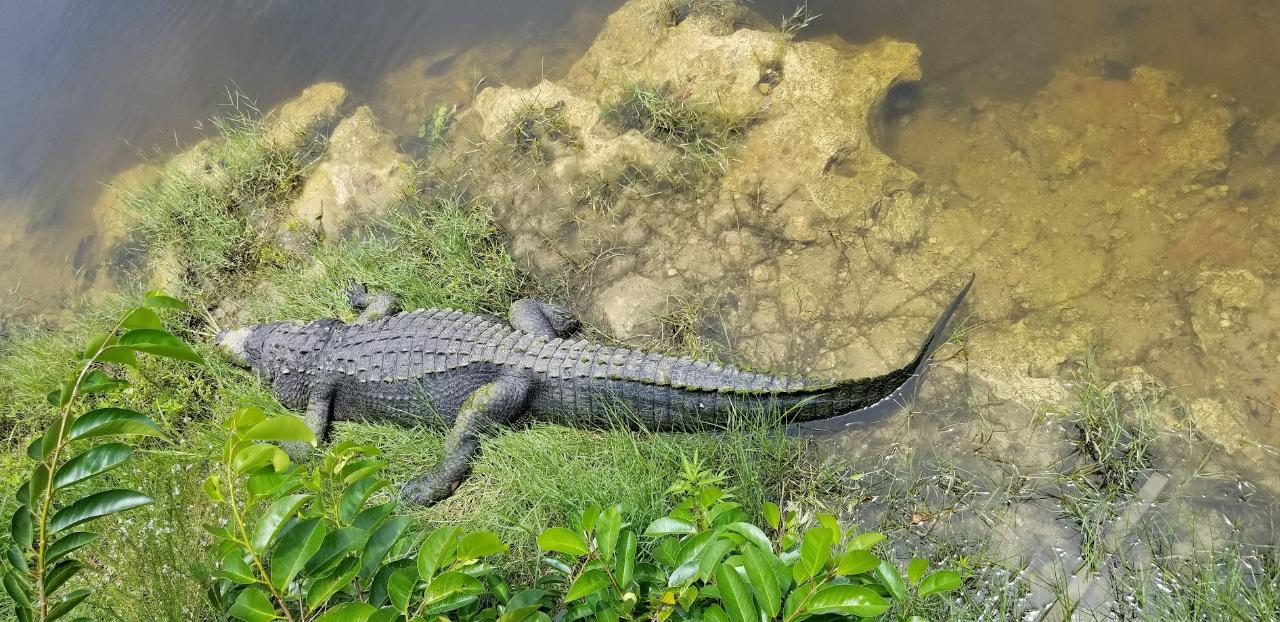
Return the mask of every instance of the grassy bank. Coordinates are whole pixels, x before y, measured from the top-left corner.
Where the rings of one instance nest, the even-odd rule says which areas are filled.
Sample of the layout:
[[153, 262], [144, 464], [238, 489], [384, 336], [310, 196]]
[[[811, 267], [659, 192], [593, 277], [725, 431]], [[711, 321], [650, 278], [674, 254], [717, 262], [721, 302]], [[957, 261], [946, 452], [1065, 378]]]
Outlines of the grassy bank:
[[[269, 412], [282, 412], [267, 390], [247, 373], [219, 360], [208, 339], [225, 322], [351, 317], [344, 290], [348, 278], [398, 294], [406, 308], [441, 306], [504, 315], [511, 300], [529, 287], [497, 237], [488, 209], [457, 188], [427, 192], [416, 186], [405, 189], [402, 203], [375, 227], [310, 252], [287, 252], [270, 235], [319, 154], [317, 144], [303, 140], [299, 149], [285, 152], [252, 120], [221, 123], [222, 137], [203, 147], [205, 165], [177, 162], [165, 165], [157, 182], [131, 198], [136, 240], [146, 245], [148, 260], [120, 274], [122, 281], [140, 282], [152, 270], [164, 271], [166, 286], [192, 303], [193, 311], [174, 320], [168, 328], [195, 345], [208, 364], [182, 367], [145, 361], [137, 372], [118, 370], [137, 379], [121, 404], [152, 415], [169, 438], [142, 444], [134, 461], [110, 476], [113, 484], [137, 488], [156, 498], [155, 505], [119, 516], [85, 557], [95, 569], [81, 578], [97, 592], [88, 611], [99, 620], [217, 619], [202, 597], [217, 563], [202, 525], [218, 523], [200, 488], [210, 471], [223, 433], [215, 424], [241, 404], [257, 404]], [[513, 547], [505, 562], [508, 575], [528, 577], [538, 563], [534, 535], [588, 505], [622, 502], [641, 524], [668, 510], [664, 492], [678, 472], [680, 455], [696, 453], [729, 475], [728, 484], [750, 509], [779, 494], [804, 454], [803, 443], [746, 423], [722, 434], [659, 435], [620, 429], [580, 430], [540, 425], [488, 438], [472, 478], [448, 501], [412, 514], [420, 524], [455, 523], [498, 531]], [[73, 324], [57, 331], [16, 331], [0, 347], [0, 468], [7, 489], [15, 485], [26, 445], [53, 417], [44, 393], [71, 365], [72, 355], [138, 292], [123, 292], [118, 298], [79, 309]], [[428, 468], [438, 459], [443, 431], [344, 423], [334, 436], [374, 443], [385, 451], [393, 478], [400, 483]], [[0, 501], [5, 517], [15, 509], [12, 494]]]

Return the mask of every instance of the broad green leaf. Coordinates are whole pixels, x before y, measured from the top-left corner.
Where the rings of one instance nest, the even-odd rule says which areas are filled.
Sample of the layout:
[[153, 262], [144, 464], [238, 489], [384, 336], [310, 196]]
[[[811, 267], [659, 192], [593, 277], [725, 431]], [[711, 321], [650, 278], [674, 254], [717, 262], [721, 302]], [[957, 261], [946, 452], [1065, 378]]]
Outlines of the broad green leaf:
[[371, 605], [361, 602], [346, 602], [329, 609], [325, 613], [314, 619], [314, 622], [368, 622], [373, 615], [377, 613], [377, 609]]
[[432, 531], [424, 540], [417, 557], [416, 564], [421, 578], [425, 581], [430, 581], [439, 569], [453, 563], [457, 542], [457, 537], [460, 530], [457, 526], [445, 526]]
[[204, 361], [185, 342], [162, 330], [150, 329], [134, 329], [121, 336], [118, 341], [119, 345], [131, 348], [135, 351], [173, 359], [177, 359], [199, 364]]
[[502, 615], [498, 617], [496, 622], [533, 622], [541, 607], [535, 604], [515, 609], [509, 609]]
[[948, 570], [941, 570], [925, 576], [918, 586], [917, 593], [920, 599], [935, 594], [949, 592], [959, 588], [961, 584], [961, 578], [959, 574], [954, 571]]
[[782, 589], [779, 585], [768, 556], [776, 556], [770, 551], [765, 551], [755, 546], [744, 546], [740, 548], [744, 564], [744, 568], [757, 602], [767, 618], [772, 619], [776, 617], [780, 609], [782, 600]]
[[719, 597], [731, 622], [759, 622], [759, 616], [750, 591], [736, 570], [727, 563], [716, 567], [716, 585], [719, 591]]
[[274, 468], [270, 471], [260, 471], [252, 473], [249, 477], [247, 483], [247, 488], [251, 495], [262, 497], [275, 497], [289, 493], [297, 489], [301, 484], [296, 472], [286, 469], [282, 472], [275, 472]]
[[847, 576], [861, 574], [873, 570], [879, 565], [881, 560], [869, 552], [864, 550], [848, 550], [841, 558], [838, 564], [837, 571], [838, 575]]
[[878, 616], [888, 610], [890, 603], [874, 591], [867, 587], [848, 584], [837, 584], [824, 587], [814, 594], [804, 607], [804, 612], [816, 615], [833, 614], [848, 616], [869, 617]]
[[231, 468], [239, 473], [246, 473], [257, 469], [270, 463], [276, 472], [281, 472], [289, 466], [289, 459], [287, 455], [280, 447], [270, 444], [253, 444], [245, 447], [236, 452], [231, 461]]
[[327, 534], [323, 541], [319, 550], [308, 561], [305, 567], [308, 573], [314, 575], [321, 574], [334, 566], [342, 559], [352, 552], [362, 549], [368, 539], [368, 532], [355, 528], [347, 527], [334, 530]]
[[660, 518], [652, 522], [646, 529], [643, 535], [651, 537], [656, 537], [668, 535], [685, 534], [692, 534], [698, 532], [694, 525], [686, 521], [669, 516]]
[[483, 592], [484, 588], [483, 584], [474, 577], [455, 571], [450, 571], [440, 575], [430, 582], [425, 593], [424, 602], [429, 606], [458, 595], [477, 594]]
[[766, 522], [770, 528], [775, 530], [779, 528], [781, 516], [780, 509], [778, 505], [772, 502], [763, 502], [762, 509]]
[[565, 602], [576, 600], [593, 594], [607, 586], [609, 583], [609, 576], [602, 570], [597, 568], [588, 570], [580, 575], [571, 585], [564, 598]]
[[467, 561], [506, 551], [508, 547], [496, 534], [486, 531], [479, 531], [468, 534], [461, 539], [457, 547], [456, 557], [457, 561]]
[[909, 595], [907, 587], [897, 567], [893, 564], [892, 560], [884, 559], [877, 567], [875, 572], [877, 577], [894, 598], [899, 601], [905, 601]]
[[266, 416], [260, 407], [250, 405], [239, 407], [223, 424], [225, 429], [243, 431], [253, 427], [260, 422], [265, 420]]
[[704, 609], [703, 616], [704, 622], [729, 622], [729, 619], [723, 608], [716, 604], [712, 604]]
[[754, 525], [746, 522], [735, 522], [726, 526], [727, 530], [737, 533], [763, 551], [772, 551], [772, 544], [764, 532]]
[[221, 477], [217, 474], [211, 474], [203, 481], [203, 488], [207, 497], [216, 502], [220, 502], [225, 499], [221, 490]]
[[3, 581], [6, 591], [14, 603], [22, 607], [30, 607], [31, 603], [26, 590], [25, 582], [16, 570], [11, 570], [4, 575]]
[[796, 576], [798, 581], [811, 578], [823, 569], [830, 556], [833, 537], [832, 531], [826, 527], [814, 527], [804, 533], [800, 550], [800, 561], [794, 569], [800, 573]]
[[121, 327], [128, 329], [149, 329], [162, 330], [163, 326], [160, 318], [155, 311], [144, 306], [135, 308], [128, 313], [121, 321]]
[[46, 552], [46, 562], [50, 563], [92, 542], [97, 538], [97, 534], [90, 532], [73, 532], [67, 534], [50, 545]]
[[378, 505], [368, 507], [360, 511], [352, 521], [351, 526], [357, 527], [368, 531], [372, 531], [382, 524], [384, 519], [399, 508], [399, 503], [395, 501], [389, 501]]
[[228, 613], [247, 622], [266, 622], [279, 619], [275, 609], [266, 593], [256, 588], [248, 588], [241, 591]]
[[160, 290], [153, 290], [145, 293], [144, 296], [143, 304], [149, 307], [158, 308], [168, 308], [182, 310], [189, 310], [188, 305], [179, 299], [172, 297]]
[[868, 549], [877, 544], [885, 539], [885, 535], [878, 532], [866, 532], [855, 536], [851, 538], [846, 546], [846, 550], [863, 550]]
[[634, 570], [637, 547], [637, 539], [634, 531], [627, 529], [620, 534], [617, 550], [617, 557], [615, 563], [615, 575], [619, 583], [625, 589], [631, 580]]
[[388, 583], [387, 592], [392, 606], [398, 610], [407, 614], [411, 597], [420, 580], [415, 566], [407, 566], [397, 570], [391, 574]]
[[87, 479], [119, 466], [129, 459], [134, 451], [129, 446], [119, 443], [107, 443], [95, 447], [69, 460], [59, 468], [54, 478], [54, 488], [62, 488]]
[[79, 589], [70, 593], [58, 601], [54, 605], [49, 608], [48, 616], [45, 619], [46, 622], [52, 622], [60, 618], [68, 613], [85, 600], [92, 593], [86, 589]]
[[16, 544], [11, 544], [6, 552], [7, 558], [11, 566], [25, 575], [30, 571], [26, 560], [25, 551]]
[[315, 444], [315, 435], [301, 418], [293, 415], [281, 415], [272, 417], [258, 423], [245, 432], [244, 437], [249, 440], [256, 440], [278, 442], [300, 441]]
[[552, 527], [542, 532], [537, 539], [538, 546], [545, 551], [553, 551], [565, 553], [574, 556], [586, 555], [588, 551], [588, 545], [584, 538], [577, 533], [561, 527]]
[[128, 387], [129, 383], [124, 380], [114, 378], [98, 370], [93, 370], [80, 381], [78, 388], [78, 394], [85, 395], [99, 393], [113, 392]]
[[[398, 622], [401, 618], [400, 613], [392, 607], [388, 606], [376, 611], [372, 616], [368, 618], [367, 622]], [[421, 622], [421, 618], [415, 618], [414, 622]], [[434, 622], [440, 622], [438, 619]]]
[[28, 507], [24, 505], [18, 508], [14, 513], [11, 519], [11, 528], [10, 533], [14, 542], [24, 549], [29, 549], [32, 545], [33, 532], [32, 515]]
[[49, 523], [49, 530], [55, 533], [63, 530], [106, 515], [130, 509], [151, 503], [152, 498], [139, 492], [127, 489], [111, 489], [98, 492], [83, 498], [56, 512]]
[[277, 500], [267, 507], [263, 514], [254, 527], [250, 540], [253, 550], [261, 554], [265, 552], [284, 524], [295, 516], [304, 503], [312, 497], [308, 494], [293, 494]]
[[373, 474], [383, 467], [387, 463], [383, 460], [372, 458], [367, 458], [349, 463], [342, 468], [340, 474], [344, 484], [350, 484], [356, 481]]
[[74, 559], [66, 559], [50, 568], [46, 573], [45, 582], [45, 593], [51, 596], [57, 592], [59, 588], [67, 582], [83, 568], [83, 564], [79, 561]]
[[73, 422], [68, 433], [68, 441], [80, 440], [108, 436], [164, 436], [161, 431], [152, 420], [140, 413], [128, 409], [108, 407], [92, 410], [82, 415]]
[[366, 581], [375, 574], [392, 547], [404, 532], [410, 522], [410, 518], [406, 516], [397, 516], [388, 520], [371, 533], [361, 557], [361, 566], [359, 575], [362, 580]]
[[595, 534], [597, 549], [604, 560], [608, 561], [612, 559], [622, 525], [621, 511], [619, 505], [613, 505], [603, 510], [597, 520]]
[[321, 518], [312, 518], [297, 522], [290, 526], [280, 535], [271, 558], [270, 569], [270, 582], [279, 591], [286, 591], [287, 587], [304, 567], [306, 563], [319, 549], [328, 531]]
[[697, 560], [697, 576], [705, 581], [710, 578], [715, 568], [719, 565], [721, 560], [728, 552], [734, 548], [734, 544], [730, 541], [726, 539], [718, 539], [713, 542], [701, 550]]
[[372, 478], [364, 478], [347, 487], [344, 491], [339, 502], [339, 520], [343, 523], [350, 523], [363, 507], [368, 497], [378, 490], [390, 484], [387, 480]]
[[315, 609], [327, 601], [340, 590], [351, 584], [359, 569], [359, 560], [353, 557], [349, 557], [340, 562], [331, 572], [311, 581], [306, 590], [305, 601], [308, 608]]
[[254, 572], [243, 558], [243, 552], [239, 549], [229, 552], [222, 560], [221, 567], [216, 575], [241, 585], [251, 585], [257, 582]]
[[837, 520], [831, 514], [823, 513], [819, 513], [816, 517], [821, 525], [832, 531], [832, 542], [840, 542], [842, 535], [842, 530]]
[[917, 583], [927, 570], [929, 563], [927, 559], [919, 558], [913, 558], [908, 562], [907, 569], [907, 576], [909, 581], [913, 584]]

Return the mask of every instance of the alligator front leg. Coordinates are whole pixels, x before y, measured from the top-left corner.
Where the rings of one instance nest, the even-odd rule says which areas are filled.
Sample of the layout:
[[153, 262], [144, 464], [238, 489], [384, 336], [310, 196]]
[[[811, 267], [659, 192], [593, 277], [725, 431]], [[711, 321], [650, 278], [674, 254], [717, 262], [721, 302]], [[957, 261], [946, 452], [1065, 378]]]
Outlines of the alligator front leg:
[[[333, 394], [332, 387], [324, 386], [314, 388], [308, 399], [307, 410], [303, 420], [314, 434], [317, 443], [324, 443], [327, 436], [331, 420], [332, 398]], [[307, 456], [311, 449], [310, 445], [304, 442], [290, 441], [281, 444], [286, 452], [293, 460], [298, 461]]]
[[510, 307], [509, 322], [516, 329], [535, 335], [541, 335], [551, 338], [566, 338], [578, 329], [579, 323], [568, 308], [545, 303], [526, 298], [515, 301]]
[[472, 461], [479, 450], [480, 440], [484, 433], [508, 422], [523, 412], [527, 404], [532, 384], [530, 376], [513, 374], [483, 386], [472, 393], [460, 408], [452, 428], [445, 441], [443, 458], [436, 470], [416, 477], [402, 488], [402, 498], [413, 504], [427, 506], [450, 496], [469, 474]]
[[376, 319], [392, 314], [399, 310], [399, 303], [396, 297], [392, 294], [384, 292], [376, 293], [369, 293], [365, 285], [357, 283], [354, 279], [349, 279], [346, 294], [352, 307], [362, 312], [353, 324], [366, 324]]

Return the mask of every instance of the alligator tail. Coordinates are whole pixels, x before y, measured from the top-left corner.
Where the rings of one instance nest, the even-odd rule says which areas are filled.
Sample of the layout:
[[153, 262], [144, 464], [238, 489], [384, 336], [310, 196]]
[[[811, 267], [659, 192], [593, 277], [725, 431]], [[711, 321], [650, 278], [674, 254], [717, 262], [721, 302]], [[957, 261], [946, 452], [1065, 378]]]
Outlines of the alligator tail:
[[932, 356], [949, 338], [948, 325], [972, 286], [976, 276], [972, 276], [938, 318], [915, 358], [908, 364], [899, 369], [880, 376], [838, 382], [828, 396], [837, 406], [816, 417], [797, 416], [792, 422], [789, 431], [818, 433], [839, 431], [854, 423], [882, 418], [909, 406], [913, 400]]

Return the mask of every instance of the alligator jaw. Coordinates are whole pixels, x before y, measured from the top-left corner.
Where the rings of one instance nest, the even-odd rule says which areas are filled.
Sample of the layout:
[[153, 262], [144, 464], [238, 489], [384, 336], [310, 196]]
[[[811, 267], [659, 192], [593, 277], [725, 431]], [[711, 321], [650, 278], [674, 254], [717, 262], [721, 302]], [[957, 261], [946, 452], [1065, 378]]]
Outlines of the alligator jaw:
[[252, 327], [241, 327], [234, 329], [227, 329], [219, 332], [214, 340], [218, 351], [225, 359], [236, 365], [247, 368], [251, 366], [246, 346], [247, 341], [254, 331]]

